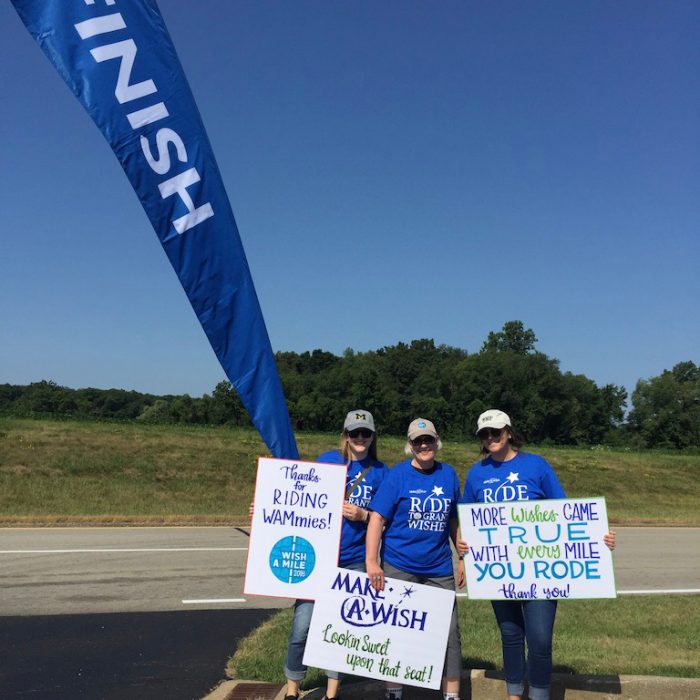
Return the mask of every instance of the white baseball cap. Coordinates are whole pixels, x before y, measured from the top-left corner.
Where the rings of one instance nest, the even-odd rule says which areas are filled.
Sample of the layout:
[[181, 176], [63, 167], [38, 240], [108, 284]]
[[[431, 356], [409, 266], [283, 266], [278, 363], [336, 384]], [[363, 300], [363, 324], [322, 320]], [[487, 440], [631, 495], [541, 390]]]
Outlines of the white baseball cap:
[[487, 428], [501, 429], [512, 424], [508, 415], [502, 411], [495, 409], [490, 409], [481, 414], [478, 419], [477, 435], [482, 429]]

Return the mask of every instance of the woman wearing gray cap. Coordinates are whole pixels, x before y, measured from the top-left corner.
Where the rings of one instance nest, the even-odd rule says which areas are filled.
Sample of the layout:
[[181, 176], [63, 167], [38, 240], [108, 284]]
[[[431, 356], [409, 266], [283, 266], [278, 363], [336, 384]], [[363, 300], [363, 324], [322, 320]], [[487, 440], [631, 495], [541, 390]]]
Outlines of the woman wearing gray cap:
[[[520, 451], [524, 439], [513, 428], [509, 416], [501, 410], [491, 409], [481, 414], [478, 420], [477, 435], [481, 441], [484, 459], [471, 467], [467, 476], [462, 503], [475, 503], [546, 499], [562, 499], [566, 496], [552, 467], [540, 456]], [[523, 696], [526, 677], [529, 682], [531, 700], [549, 700], [552, 664], [552, 637], [557, 601], [543, 600], [493, 600], [492, 605], [501, 632], [504, 666], [509, 700], [519, 700]], [[602, 539], [611, 550], [615, 547], [615, 533], [611, 532]], [[529, 649], [527, 663], [525, 656], [525, 641]]]
[[[384, 589], [384, 575], [396, 579], [455, 590], [455, 585], [450, 538], [456, 543], [458, 534], [457, 505], [460, 494], [458, 478], [453, 467], [435, 460], [436, 453], [442, 446], [432, 421], [419, 418], [410, 423], [405, 451], [413, 457], [394, 466], [380, 487], [371, 505], [372, 512], [367, 534], [367, 550], [366, 569], [373, 587], [379, 591]], [[452, 614], [443, 679], [443, 692], [445, 700], [458, 700], [462, 664], [460, 635], [455, 602]], [[387, 682], [386, 699], [399, 700], [402, 696], [402, 686]], [[378, 562], [380, 540], [382, 544], [383, 571]], [[382, 540], [382, 527], [386, 527]]]
[[[378, 460], [375, 424], [371, 412], [361, 409], [348, 412], [344, 424], [339, 449], [323, 453], [318, 457], [317, 462], [347, 466], [347, 485], [343, 513], [343, 523], [341, 533], [339, 567], [361, 571], [365, 571], [365, 542], [370, 511], [368, 507], [388, 471], [387, 465]], [[288, 647], [285, 674], [287, 679], [286, 700], [294, 700], [298, 697], [300, 681], [305, 677], [307, 668], [302, 661], [314, 604], [308, 600], [297, 600]], [[326, 699], [331, 700], [337, 697], [341, 677], [338, 672], [326, 671], [328, 677]]]

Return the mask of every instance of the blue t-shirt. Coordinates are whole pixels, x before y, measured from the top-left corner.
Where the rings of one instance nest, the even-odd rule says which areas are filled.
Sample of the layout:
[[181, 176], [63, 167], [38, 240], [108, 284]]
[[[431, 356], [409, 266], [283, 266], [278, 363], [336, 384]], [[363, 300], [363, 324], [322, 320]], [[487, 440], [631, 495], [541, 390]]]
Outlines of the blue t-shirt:
[[[339, 566], [344, 566], [365, 561], [365, 551], [367, 523], [359, 521], [353, 521], [343, 518], [341, 534]], [[372, 466], [365, 476], [363, 480], [348, 497], [348, 502], [365, 509], [369, 509], [370, 504], [380, 484], [388, 473], [388, 467], [382, 462], [375, 460]], [[371, 458], [369, 456], [360, 461], [353, 460], [348, 467], [347, 474], [346, 490], [364, 470], [370, 463]], [[347, 464], [338, 450], [323, 453], [318, 457], [317, 462], [333, 464]]]
[[453, 466], [435, 461], [434, 468], [427, 472], [417, 469], [408, 460], [394, 466], [382, 484], [371, 505], [372, 510], [378, 512], [387, 520], [382, 547], [382, 559], [402, 571], [425, 577], [439, 577], [453, 575], [452, 552], [450, 546], [450, 520], [457, 517], [457, 505], [460, 494], [458, 479]]
[[473, 465], [468, 473], [462, 499], [462, 503], [483, 503], [526, 500], [553, 499], [562, 499], [566, 496], [552, 467], [540, 456], [519, 451], [514, 458], [505, 462], [499, 462], [489, 457]]

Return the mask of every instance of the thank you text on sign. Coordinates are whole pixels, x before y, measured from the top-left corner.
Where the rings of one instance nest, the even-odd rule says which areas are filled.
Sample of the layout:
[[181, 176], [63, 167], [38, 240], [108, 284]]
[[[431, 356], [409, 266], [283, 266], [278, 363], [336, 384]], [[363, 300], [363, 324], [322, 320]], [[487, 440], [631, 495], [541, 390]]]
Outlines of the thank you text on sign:
[[473, 599], [508, 600], [523, 599], [616, 598], [611, 552], [603, 542], [603, 536], [609, 532], [604, 498], [576, 499], [497, 502], [486, 504], [460, 504], [458, 508], [462, 537], [471, 547], [464, 560], [468, 594]]
[[311, 666], [387, 681], [436, 689], [440, 686], [455, 595], [453, 591], [387, 578], [384, 592], [373, 590], [367, 574], [338, 568], [323, 584], [317, 595], [304, 656], [304, 663]]
[[253, 516], [244, 590], [245, 594], [311, 599], [315, 599], [319, 585], [337, 565], [342, 523], [342, 510], [346, 480], [346, 466], [266, 458], [259, 458]]

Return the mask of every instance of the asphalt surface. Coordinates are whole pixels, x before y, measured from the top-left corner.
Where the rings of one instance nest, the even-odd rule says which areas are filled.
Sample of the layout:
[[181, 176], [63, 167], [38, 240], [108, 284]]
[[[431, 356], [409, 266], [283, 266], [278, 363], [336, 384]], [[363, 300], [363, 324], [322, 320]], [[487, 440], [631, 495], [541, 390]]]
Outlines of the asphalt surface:
[[225, 677], [225, 664], [236, 649], [238, 641], [266, 619], [274, 610], [240, 610], [200, 611], [43, 616], [0, 616], [0, 699], [5, 700], [74, 700], [78, 698], [93, 700], [199, 700]]
[[693, 590], [700, 593], [700, 528], [617, 528], [617, 542], [613, 558], [617, 591], [621, 594], [634, 591], [650, 591]]

